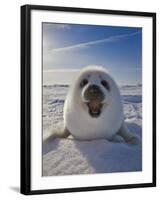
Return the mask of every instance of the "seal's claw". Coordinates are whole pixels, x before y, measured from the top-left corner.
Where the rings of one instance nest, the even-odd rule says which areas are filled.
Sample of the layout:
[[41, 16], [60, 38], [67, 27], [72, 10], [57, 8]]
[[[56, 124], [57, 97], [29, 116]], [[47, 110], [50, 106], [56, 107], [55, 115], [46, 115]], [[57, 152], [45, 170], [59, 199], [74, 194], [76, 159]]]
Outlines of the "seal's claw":
[[140, 139], [136, 136], [133, 136], [125, 142], [129, 143], [127, 144], [134, 145], [138, 145], [140, 143]]

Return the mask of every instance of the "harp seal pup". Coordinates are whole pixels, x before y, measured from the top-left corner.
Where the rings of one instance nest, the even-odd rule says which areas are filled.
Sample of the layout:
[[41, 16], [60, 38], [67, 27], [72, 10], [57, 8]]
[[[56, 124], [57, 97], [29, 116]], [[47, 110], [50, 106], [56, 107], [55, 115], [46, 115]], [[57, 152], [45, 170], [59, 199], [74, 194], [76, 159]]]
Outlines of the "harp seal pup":
[[50, 140], [57, 137], [67, 137], [71, 134], [75, 139], [80, 140], [86, 140], [105, 139], [117, 142], [124, 141], [131, 144], [139, 144], [139, 138], [128, 129], [124, 121], [123, 107], [119, 90], [114, 80], [103, 67], [99, 66], [89, 66], [82, 69], [73, 83], [70, 88], [65, 101], [63, 119], [64, 117], [64, 126], [62, 130], [57, 131], [53, 131], [48, 138]]

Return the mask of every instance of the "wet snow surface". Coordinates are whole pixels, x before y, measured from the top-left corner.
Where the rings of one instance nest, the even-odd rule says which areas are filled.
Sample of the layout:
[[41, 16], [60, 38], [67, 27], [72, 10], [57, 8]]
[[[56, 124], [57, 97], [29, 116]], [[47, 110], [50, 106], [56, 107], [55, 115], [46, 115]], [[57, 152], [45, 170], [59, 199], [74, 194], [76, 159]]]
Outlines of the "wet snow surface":
[[[124, 172], [135, 171], [142, 171], [142, 154], [141, 143], [135, 146], [124, 143], [116, 143], [110, 142], [106, 140], [82, 141], [78, 141], [74, 139], [70, 136], [69, 138], [58, 138], [54, 140], [49, 144], [43, 146], [43, 160], [42, 164], [43, 172], [43, 176], [62, 175], [80, 174], [99, 173]], [[50, 127], [63, 127], [63, 108], [66, 95], [68, 90], [68, 86], [64, 85], [57, 85], [53, 86], [43, 86], [43, 136], [45, 136]], [[134, 133], [138, 135], [141, 140], [142, 134], [142, 89], [141, 85], [135, 86], [131, 86], [127, 85], [120, 88], [121, 93], [124, 107], [125, 119], [129, 129]]]

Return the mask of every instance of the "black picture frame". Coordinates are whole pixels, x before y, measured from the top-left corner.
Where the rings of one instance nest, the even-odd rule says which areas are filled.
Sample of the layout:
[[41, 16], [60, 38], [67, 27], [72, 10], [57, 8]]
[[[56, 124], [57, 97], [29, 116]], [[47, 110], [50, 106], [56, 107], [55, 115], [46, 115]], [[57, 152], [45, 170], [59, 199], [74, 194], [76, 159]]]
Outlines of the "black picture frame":
[[[53, 6], [35, 5], [25, 5], [21, 7], [21, 148], [21, 172], [20, 189], [21, 193], [26, 195], [41, 194], [58, 193], [71, 192], [90, 191], [97, 190], [122, 189], [133, 188], [148, 187], [152, 187], [156, 186], [156, 13], [130, 11], [110, 10], [96, 9], [84, 8], [60, 7]], [[152, 163], [152, 183], [143, 183], [122, 185], [104, 186], [85, 187], [71, 188], [67, 188], [43, 190], [31, 190], [31, 83], [31, 50], [30, 52], [31, 46], [31, 11], [33, 10], [57, 11], [72, 12], [87, 13], [98, 14], [96, 13], [103, 14], [117, 15], [130, 16], [136, 16], [151, 17], [153, 21], [153, 25], [152, 30], [153, 36], [152, 40], [153, 44], [153, 53], [152, 51], [153, 61], [152, 65], [153, 71], [152, 75], [153, 79], [153, 119], [153, 141], [152, 146], [153, 144], [152, 155], [153, 158]]]

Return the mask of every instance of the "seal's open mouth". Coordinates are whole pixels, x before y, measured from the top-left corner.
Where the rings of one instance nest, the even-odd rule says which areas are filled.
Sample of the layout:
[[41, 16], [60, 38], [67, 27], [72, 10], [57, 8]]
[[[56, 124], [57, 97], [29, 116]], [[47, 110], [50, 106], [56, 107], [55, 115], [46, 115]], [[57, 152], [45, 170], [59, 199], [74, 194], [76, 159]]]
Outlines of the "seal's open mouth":
[[103, 105], [102, 103], [96, 100], [92, 100], [89, 102], [87, 102], [88, 110], [89, 114], [93, 117], [97, 117], [101, 114], [101, 110]]
[[88, 87], [84, 89], [83, 96], [83, 102], [86, 103], [86, 104], [88, 108], [88, 112], [91, 117], [97, 117], [101, 114], [103, 103], [104, 105], [105, 99], [105, 95], [103, 91], [102, 90], [99, 85], [97, 85], [91, 84], [93, 85], [89, 85]]

